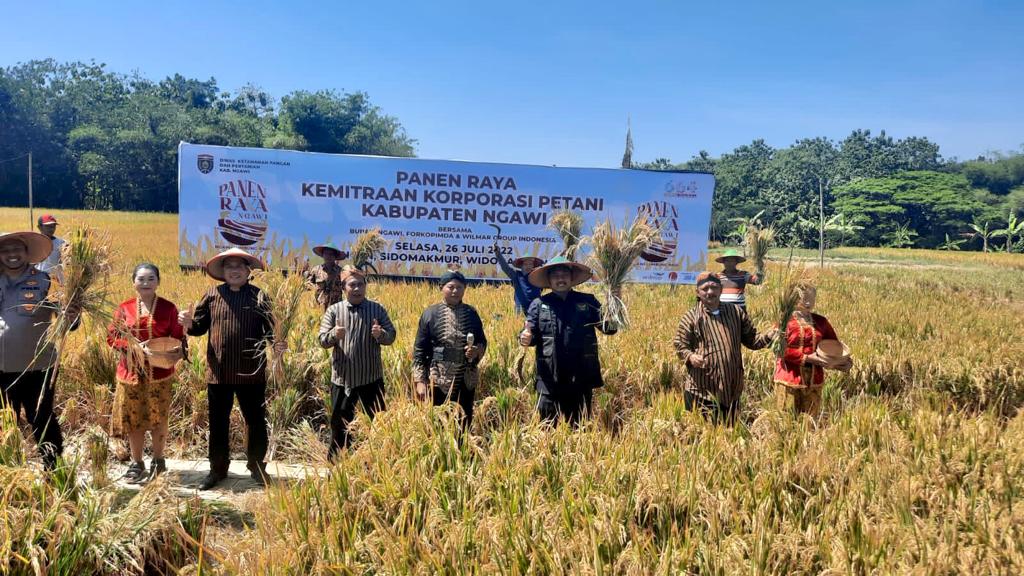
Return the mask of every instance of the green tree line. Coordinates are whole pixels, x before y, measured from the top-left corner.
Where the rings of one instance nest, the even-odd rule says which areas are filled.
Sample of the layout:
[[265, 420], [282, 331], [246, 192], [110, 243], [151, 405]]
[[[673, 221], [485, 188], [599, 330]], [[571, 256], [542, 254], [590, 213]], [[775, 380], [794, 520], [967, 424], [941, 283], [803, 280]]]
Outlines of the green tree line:
[[712, 222], [712, 239], [727, 241], [739, 240], [738, 233], [752, 219], [775, 226], [783, 243], [816, 248], [823, 227], [827, 246], [850, 245], [1024, 251], [1024, 153], [994, 153], [968, 161], [943, 158], [938, 145], [921, 136], [895, 140], [883, 131], [877, 135], [859, 128], [839, 142], [822, 137], [799, 140], [787, 148], [774, 148], [760, 139], [715, 158], [703, 150], [688, 161], [676, 164], [664, 157], [632, 167], [655, 170], [695, 170], [715, 173], [716, 181]]
[[[32, 152], [34, 196], [37, 205], [69, 208], [177, 211], [177, 142], [412, 157], [415, 144], [397, 119], [384, 113], [363, 92], [294, 91], [277, 100], [257, 86], [247, 85], [233, 92], [222, 91], [215, 79], [197, 80], [176, 74], [159, 81], [110, 72], [103, 64], [38, 60], [0, 69], [0, 202], [7, 206], [27, 204], [27, 152]], [[714, 172], [717, 182], [712, 221], [712, 239], [727, 240], [751, 217], [775, 225], [785, 243], [815, 247], [823, 227], [827, 245], [882, 245], [956, 249], [1024, 249], [1024, 153], [993, 154], [967, 161], [943, 158], [938, 145], [923, 137], [894, 138], [856, 129], [841, 142], [822, 137], [802, 139], [785, 148], [774, 148], [759, 138], [717, 158], [703, 151], [678, 165], [665, 158], [634, 165], [630, 146], [622, 162], [643, 169], [682, 169]]]
[[207, 144], [291, 149], [320, 152], [413, 156], [415, 144], [396, 118], [385, 114], [362, 92], [294, 91], [276, 100], [257, 86], [247, 85], [234, 92], [221, 91], [215, 79], [197, 80], [176, 74], [159, 81], [109, 72], [103, 64], [38, 60], [0, 69], [0, 204], [8, 206], [27, 205], [27, 153], [32, 152], [34, 202], [47, 207], [160, 211], [177, 211], [177, 146], [180, 141]]

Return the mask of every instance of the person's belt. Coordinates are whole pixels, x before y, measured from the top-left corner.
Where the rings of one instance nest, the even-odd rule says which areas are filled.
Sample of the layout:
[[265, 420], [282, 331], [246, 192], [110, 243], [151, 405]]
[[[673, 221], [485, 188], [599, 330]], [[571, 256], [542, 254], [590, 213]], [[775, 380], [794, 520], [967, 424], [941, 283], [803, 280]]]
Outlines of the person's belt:
[[463, 349], [456, 347], [435, 347], [433, 357], [434, 361], [442, 361], [458, 363], [465, 361], [465, 352]]

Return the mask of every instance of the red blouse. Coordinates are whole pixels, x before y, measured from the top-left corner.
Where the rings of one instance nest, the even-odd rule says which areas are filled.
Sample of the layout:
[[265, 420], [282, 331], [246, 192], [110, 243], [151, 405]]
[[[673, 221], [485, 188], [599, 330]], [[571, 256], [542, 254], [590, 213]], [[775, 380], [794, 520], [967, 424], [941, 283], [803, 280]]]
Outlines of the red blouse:
[[[785, 331], [786, 347], [783, 357], [777, 360], [774, 380], [785, 385], [796, 388], [819, 387], [824, 383], [824, 371], [822, 367], [804, 363], [805, 357], [814, 353], [819, 343], [825, 339], [838, 339], [833, 328], [826, 318], [820, 315], [812, 313], [813, 326], [794, 317], [790, 319]], [[809, 385], [802, 376], [802, 372], [808, 375], [813, 374], [812, 381]]]
[[[139, 316], [137, 298], [132, 298], [121, 303], [114, 313], [112, 322], [108, 328], [107, 342], [114, 349], [123, 352], [128, 349], [128, 340], [122, 337], [124, 332], [128, 331], [142, 342], [159, 337], [169, 337], [181, 339], [184, 347], [185, 337], [182, 326], [178, 322], [178, 311], [175, 304], [158, 296], [154, 306], [153, 317], [146, 315]], [[126, 354], [121, 354], [116, 373], [118, 380], [129, 382], [137, 382], [137, 376], [129, 368]], [[153, 380], [162, 380], [175, 374], [175, 368], [166, 368], [146, 367], [151, 370]]]

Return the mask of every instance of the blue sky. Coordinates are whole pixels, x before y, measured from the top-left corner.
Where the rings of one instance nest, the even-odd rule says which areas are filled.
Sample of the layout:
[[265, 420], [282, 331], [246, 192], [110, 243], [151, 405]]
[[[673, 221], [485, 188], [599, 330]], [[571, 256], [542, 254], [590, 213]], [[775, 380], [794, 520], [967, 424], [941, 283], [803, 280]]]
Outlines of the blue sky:
[[840, 140], [855, 128], [884, 129], [893, 137], [925, 136], [941, 144], [943, 155], [969, 158], [994, 150], [1020, 150], [1024, 139], [1024, 1], [693, 2], [450, 2], [132, 2], [2, 2], [0, 6], [0, 67], [38, 58], [105, 62], [110, 70], [160, 79], [175, 72], [202, 79], [214, 76], [223, 90], [234, 90], [251, 81], [277, 97], [296, 89], [363, 90], [387, 113], [397, 116], [417, 142], [419, 157], [582, 166], [616, 166], [621, 159], [627, 116], [631, 116], [637, 161], [665, 157], [681, 162], [704, 148], [716, 156], [759, 137], [776, 146], [788, 146], [797, 138], [822, 135]]

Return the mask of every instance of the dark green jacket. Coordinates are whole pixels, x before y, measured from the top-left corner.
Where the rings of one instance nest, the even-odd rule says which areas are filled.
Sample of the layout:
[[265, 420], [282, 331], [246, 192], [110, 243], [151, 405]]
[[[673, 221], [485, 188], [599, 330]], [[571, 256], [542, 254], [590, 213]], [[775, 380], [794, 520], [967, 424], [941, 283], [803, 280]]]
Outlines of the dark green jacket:
[[571, 290], [564, 300], [553, 292], [549, 292], [532, 302], [527, 313], [527, 322], [531, 327], [533, 335], [531, 346], [536, 347], [536, 388], [539, 393], [555, 396], [570, 394], [601, 387], [603, 383], [598, 353], [597, 330], [609, 335], [615, 333], [618, 329], [605, 327], [601, 320], [601, 303], [592, 295]]

